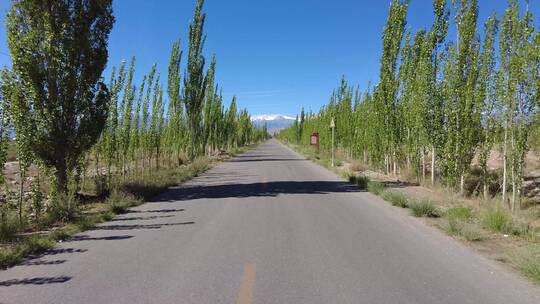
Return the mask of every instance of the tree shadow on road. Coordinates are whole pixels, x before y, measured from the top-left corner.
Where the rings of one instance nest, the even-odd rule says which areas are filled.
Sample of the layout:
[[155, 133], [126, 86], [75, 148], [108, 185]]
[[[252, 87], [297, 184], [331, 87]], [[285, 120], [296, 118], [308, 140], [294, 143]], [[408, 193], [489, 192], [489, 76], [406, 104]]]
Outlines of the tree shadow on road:
[[322, 194], [337, 193], [362, 192], [359, 188], [347, 182], [335, 181], [280, 181], [276, 182], [239, 184], [231, 184], [184, 187], [170, 189], [160, 197], [165, 201], [179, 201], [209, 198], [215, 199], [224, 198], [267, 197], [274, 197], [280, 194]]
[[305, 159], [293, 158], [258, 158], [248, 157], [250, 158], [241, 159], [243, 158], [227, 160], [229, 161], [227, 162], [273, 162], [292, 161], [302, 162], [309, 161]]
[[125, 214], [136, 213], [172, 213], [185, 211], [185, 209], [160, 209], [156, 210], [130, 210], [125, 213]]
[[153, 229], [159, 229], [163, 227], [173, 226], [188, 225], [195, 224], [195, 222], [191, 221], [187, 222], [168, 223], [158, 224], [144, 224], [122, 225], [105, 225], [94, 227], [93, 230], [130, 230]]
[[174, 215], [163, 215], [159, 216], [155, 216], [139, 217], [117, 217], [111, 220], [112, 221], [129, 221], [146, 220], [150, 220], [166, 218], [174, 217]]
[[63, 242], [68, 242], [89, 241], [99, 241], [103, 240], [107, 241], [118, 240], [122, 240], [129, 239], [133, 237], [132, 235], [123, 235], [113, 236], [95, 237], [91, 237], [87, 235], [77, 235], [79, 236], [74, 236], [70, 238]]
[[18, 279], [14, 279], [3, 281], [0, 282], [0, 287], [7, 287], [15, 285], [40, 285], [60, 283], [64, 283], [72, 279], [70, 278], [72, 277], [64, 276], [58, 276], [56, 277], [40, 277], [30, 278]]

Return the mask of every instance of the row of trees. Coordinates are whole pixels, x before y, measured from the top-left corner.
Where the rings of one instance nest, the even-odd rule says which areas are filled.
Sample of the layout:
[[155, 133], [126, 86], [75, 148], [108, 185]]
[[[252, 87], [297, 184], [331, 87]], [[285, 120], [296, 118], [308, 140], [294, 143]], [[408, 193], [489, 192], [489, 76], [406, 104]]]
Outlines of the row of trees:
[[[119, 172], [124, 178], [128, 176], [137, 177], [165, 165], [169, 167], [181, 165], [188, 160], [203, 155], [211, 155], [222, 151], [244, 146], [268, 138], [268, 134], [265, 128], [255, 128], [246, 109], [238, 110], [235, 96], [229, 106], [225, 108], [221, 90], [215, 83], [216, 60], [213, 58], [204, 78], [205, 85], [201, 103], [197, 108], [198, 113], [195, 122], [191, 122], [186, 112], [187, 107], [184, 103], [185, 97], [180, 93], [186, 91], [180, 80], [180, 62], [182, 55], [179, 42], [175, 42], [172, 49], [167, 81], [166, 94], [155, 64], [143, 78], [138, 87], [132, 83], [135, 67], [135, 57], [128, 65], [123, 61], [118, 69], [113, 68], [109, 86], [111, 95], [108, 115], [103, 133], [87, 157], [93, 158], [97, 176], [106, 173], [109, 177]], [[194, 128], [196, 133], [192, 132], [190, 128]]]
[[[19, 215], [22, 211], [24, 183], [29, 166], [34, 165], [51, 177], [52, 193], [64, 195], [71, 191], [78, 190], [80, 178], [88, 172], [95, 172], [95, 177], [116, 175], [138, 177], [153, 168], [159, 169], [161, 165], [176, 166], [187, 160], [221, 150], [243, 146], [268, 137], [266, 130], [255, 128], [246, 110], [238, 111], [235, 98], [226, 110], [219, 86], [215, 84], [216, 61], [215, 56], [208, 67], [202, 54], [205, 39], [204, 26], [203, 0], [198, 0], [189, 32], [187, 64], [183, 72], [181, 68], [182, 53], [179, 40], [173, 44], [165, 88], [155, 64], [137, 87], [135, 83], [135, 58], [114, 68], [107, 85], [102, 76], [108, 57], [108, 37], [114, 23], [111, 0], [81, 1], [52, 1], [13, 0], [6, 21], [8, 44], [11, 54], [12, 68], [1, 71], [0, 86], [0, 168], [4, 167], [10, 137], [15, 141], [20, 172]], [[86, 168], [92, 161], [96, 171]], [[0, 182], [4, 181], [0, 170]]]
[[[529, 148], [529, 134], [538, 123], [540, 102], [540, 34], [533, 24], [533, 17], [528, 8], [521, 15], [518, 1], [510, 0], [502, 19], [493, 14], [485, 21], [482, 39], [478, 31], [478, 0], [453, 1], [452, 6], [445, 0], [433, 0], [434, 21], [430, 28], [414, 32], [406, 27], [407, 1], [394, 0], [391, 4], [388, 19], [382, 35], [383, 49], [378, 85], [362, 94], [344, 80], [318, 114], [302, 112], [297, 124], [279, 134], [284, 138], [293, 139], [307, 145], [311, 133], [316, 131], [321, 134], [321, 148], [330, 150], [330, 120], [335, 117], [338, 147], [350, 157], [358, 158], [391, 174], [397, 174], [403, 167], [415, 172], [423, 181], [431, 167], [431, 183], [435, 183], [436, 172], [447, 185], [456, 187], [463, 191], [465, 178], [470, 172], [473, 160], [477, 155], [482, 174], [484, 195], [488, 196], [488, 158], [494, 147], [500, 147], [503, 155], [502, 194], [505, 202], [510, 187], [512, 207], [517, 208], [521, 199], [525, 155]], [[457, 36], [454, 42], [446, 36], [451, 25], [456, 27]]]

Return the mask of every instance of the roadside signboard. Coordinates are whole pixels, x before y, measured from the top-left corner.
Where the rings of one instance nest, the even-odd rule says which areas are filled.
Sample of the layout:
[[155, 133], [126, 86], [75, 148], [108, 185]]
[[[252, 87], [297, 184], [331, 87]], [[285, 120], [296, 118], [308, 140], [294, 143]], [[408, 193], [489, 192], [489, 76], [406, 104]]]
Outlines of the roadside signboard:
[[317, 145], [318, 147], [319, 143], [319, 133], [315, 132], [316, 133], [312, 133], [310, 139], [310, 144], [313, 145]]

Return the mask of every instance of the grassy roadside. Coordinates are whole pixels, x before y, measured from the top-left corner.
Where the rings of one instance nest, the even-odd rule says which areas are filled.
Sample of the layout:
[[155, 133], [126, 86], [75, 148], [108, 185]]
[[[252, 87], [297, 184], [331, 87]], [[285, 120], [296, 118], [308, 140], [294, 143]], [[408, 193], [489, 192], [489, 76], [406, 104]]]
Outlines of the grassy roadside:
[[[107, 196], [90, 203], [82, 204], [70, 221], [59, 221], [46, 230], [17, 234], [14, 230], [16, 218], [12, 218], [13, 223], [4, 220], [0, 226], [0, 242], [0, 258], [0, 268], [6, 268], [21, 263], [26, 257], [39, 254], [51, 248], [59, 241], [63, 241], [76, 234], [93, 228], [97, 224], [112, 220], [115, 215], [125, 213], [130, 208], [143, 204], [168, 188], [185, 182], [212, 168], [220, 159], [204, 157], [195, 159], [192, 163], [175, 168], [161, 170], [154, 172], [142, 179], [124, 181], [113, 191]], [[230, 156], [241, 154], [251, 147], [237, 148], [230, 152]]]
[[[450, 202], [440, 199], [448, 193], [436, 188], [423, 188], [428, 195], [414, 196], [410, 192], [421, 190], [419, 186], [407, 191], [406, 186], [394, 187], [389, 183], [369, 177], [362, 173], [354, 172], [340, 165], [344, 160], [336, 160], [336, 167], [331, 167], [330, 156], [322, 153], [317, 153], [312, 149], [284, 143], [292, 149], [343, 177], [360, 188], [371, 192], [396, 207], [408, 209], [411, 216], [423, 218], [426, 223], [439, 229], [448, 235], [475, 249], [479, 253], [510, 266], [534, 282], [540, 285], [540, 227], [533, 225], [531, 219], [536, 215], [513, 214], [491, 202], [486, 202], [479, 199], [455, 199], [453, 195]], [[363, 168], [357, 171], [364, 171], [369, 168]], [[540, 218], [540, 213], [536, 217]]]

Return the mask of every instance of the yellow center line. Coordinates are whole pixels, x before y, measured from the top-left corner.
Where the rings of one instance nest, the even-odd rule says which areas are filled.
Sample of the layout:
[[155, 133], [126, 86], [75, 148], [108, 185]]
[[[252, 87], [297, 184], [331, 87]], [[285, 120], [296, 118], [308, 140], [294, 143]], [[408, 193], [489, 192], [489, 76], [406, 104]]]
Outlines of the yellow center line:
[[255, 274], [256, 268], [254, 263], [245, 264], [242, 284], [240, 290], [238, 299], [237, 304], [252, 304], [253, 298], [253, 289], [255, 278]]

